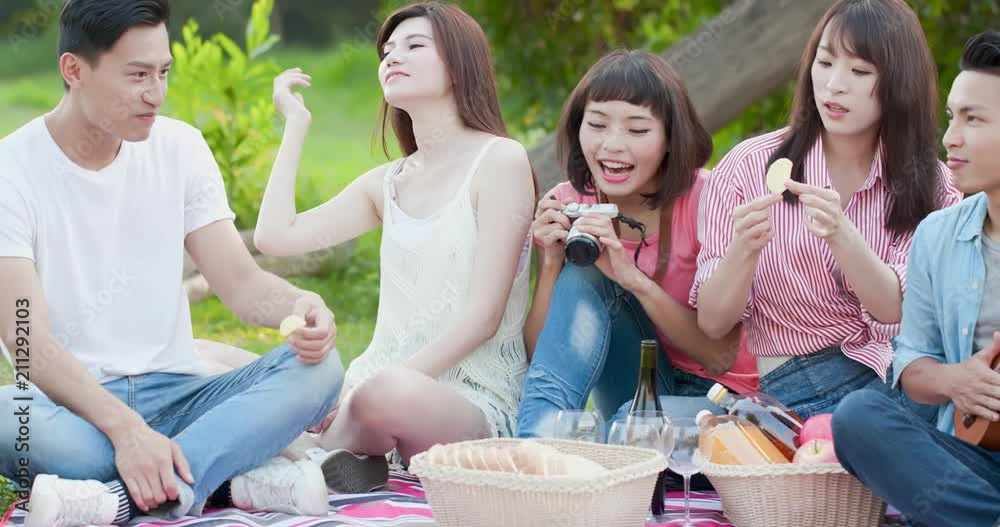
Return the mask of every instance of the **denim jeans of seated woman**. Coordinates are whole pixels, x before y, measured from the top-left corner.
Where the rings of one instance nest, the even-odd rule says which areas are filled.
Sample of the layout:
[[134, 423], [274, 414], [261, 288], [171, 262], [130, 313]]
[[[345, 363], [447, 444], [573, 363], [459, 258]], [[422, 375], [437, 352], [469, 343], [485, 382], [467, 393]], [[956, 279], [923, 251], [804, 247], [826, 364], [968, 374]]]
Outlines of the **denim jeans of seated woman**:
[[[555, 417], [560, 410], [584, 408], [591, 393], [597, 410], [609, 423], [617, 416], [626, 415], [637, 386], [640, 362], [640, 344], [642, 339], [657, 339], [656, 329], [637, 299], [594, 267], [583, 267], [567, 264], [558, 277], [543, 329], [539, 337], [528, 373], [518, 416], [518, 438], [552, 436]], [[714, 382], [673, 368], [667, 355], [661, 352], [657, 357], [657, 388], [664, 411], [670, 416], [693, 416], [702, 409], [719, 410], [704, 397]]]
[[887, 373], [888, 382], [883, 382], [874, 370], [844, 355], [839, 347], [831, 347], [810, 355], [795, 357], [762, 377], [760, 381], [760, 391], [776, 398], [805, 419], [821, 413], [833, 413], [842, 399], [852, 392], [863, 389], [871, 389], [880, 392], [926, 421], [931, 422], [936, 418], [937, 407], [917, 403], [908, 398], [899, 387], [893, 388], [891, 384], [892, 368]]

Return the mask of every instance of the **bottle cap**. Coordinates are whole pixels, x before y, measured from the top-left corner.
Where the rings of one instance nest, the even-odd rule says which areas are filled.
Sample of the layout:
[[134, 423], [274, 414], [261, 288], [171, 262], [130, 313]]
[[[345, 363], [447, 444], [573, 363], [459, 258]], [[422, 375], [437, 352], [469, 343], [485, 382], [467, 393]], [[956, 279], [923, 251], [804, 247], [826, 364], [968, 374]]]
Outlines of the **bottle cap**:
[[697, 425], [700, 427], [704, 426], [706, 420], [715, 416], [712, 412], [708, 410], [701, 410], [696, 416], [695, 420]]
[[729, 393], [727, 389], [721, 383], [715, 383], [712, 387], [707, 394], [708, 399], [715, 404], [719, 404], [719, 402], [725, 395]]

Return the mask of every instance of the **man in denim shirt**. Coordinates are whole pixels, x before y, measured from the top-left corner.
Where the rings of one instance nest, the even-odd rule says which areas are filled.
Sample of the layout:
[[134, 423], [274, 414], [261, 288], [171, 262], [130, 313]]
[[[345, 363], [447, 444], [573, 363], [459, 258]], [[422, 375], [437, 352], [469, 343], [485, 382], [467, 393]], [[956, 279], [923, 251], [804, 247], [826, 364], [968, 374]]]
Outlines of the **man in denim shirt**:
[[857, 391], [844, 399], [834, 414], [833, 429], [837, 455], [845, 468], [910, 519], [929, 526], [990, 526], [1000, 517], [1000, 453], [992, 453], [954, 438], [953, 416], [956, 410], [994, 421], [1000, 420], [1000, 374], [989, 367], [1000, 351], [1000, 243], [1000, 32], [991, 31], [970, 39], [961, 61], [961, 72], [955, 80], [947, 103], [951, 123], [943, 140], [956, 187], [970, 196], [960, 204], [931, 214], [918, 226], [909, 255], [901, 334], [895, 339], [894, 379], [917, 402], [940, 405], [936, 430], [883, 395], [874, 391]]

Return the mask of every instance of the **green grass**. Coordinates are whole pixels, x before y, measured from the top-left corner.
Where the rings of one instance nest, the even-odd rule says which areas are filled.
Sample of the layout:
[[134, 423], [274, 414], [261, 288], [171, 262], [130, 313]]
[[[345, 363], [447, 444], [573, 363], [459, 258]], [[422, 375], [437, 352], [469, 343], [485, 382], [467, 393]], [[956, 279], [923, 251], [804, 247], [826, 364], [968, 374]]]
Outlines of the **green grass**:
[[[345, 365], [363, 352], [371, 338], [377, 308], [378, 252], [379, 235], [372, 233], [361, 238], [358, 243], [357, 250], [349, 265], [334, 271], [328, 276], [312, 277], [294, 277], [289, 280], [297, 286], [320, 294], [336, 315], [338, 329], [337, 346]], [[218, 299], [212, 298], [191, 307], [196, 337], [224, 342], [260, 354], [284, 342], [276, 330], [256, 327], [241, 321], [232, 315]]]
[[[384, 156], [371, 150], [371, 141], [380, 95], [376, 73], [378, 60], [359, 50], [349, 48], [339, 51], [278, 50], [273, 57], [283, 68], [300, 67], [313, 77], [312, 87], [304, 91], [305, 100], [313, 116], [310, 132], [305, 145], [299, 174], [298, 201], [300, 210], [320, 204], [335, 195], [361, 174], [384, 161]], [[337, 316], [338, 347], [345, 364], [364, 351], [372, 334], [377, 307], [378, 287], [378, 252], [380, 233], [372, 232], [359, 238], [356, 251], [348, 265], [325, 276], [291, 278], [297, 286], [320, 293]], [[256, 328], [237, 319], [215, 298], [191, 307], [196, 337], [220, 341], [258, 353], [271, 349], [282, 341], [275, 330]]]
[[13, 374], [13, 370], [11, 364], [4, 360], [0, 360], [0, 385], [12, 384], [14, 379]]

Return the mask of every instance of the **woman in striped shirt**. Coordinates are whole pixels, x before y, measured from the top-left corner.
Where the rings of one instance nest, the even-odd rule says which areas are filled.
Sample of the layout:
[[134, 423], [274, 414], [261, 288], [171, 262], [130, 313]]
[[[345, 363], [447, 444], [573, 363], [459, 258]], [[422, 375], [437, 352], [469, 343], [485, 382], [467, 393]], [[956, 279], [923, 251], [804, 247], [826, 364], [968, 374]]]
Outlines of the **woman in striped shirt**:
[[[816, 28], [803, 56], [790, 127], [740, 143], [721, 161], [702, 193], [698, 235], [702, 245], [689, 302], [698, 309], [699, 326], [711, 336], [722, 336], [743, 320], [751, 352], [757, 359], [761, 390], [778, 398], [804, 416], [832, 411], [843, 395], [860, 388], [876, 388], [905, 398], [885, 382], [892, 360], [891, 339], [897, 334], [906, 279], [906, 256], [916, 225], [933, 210], [956, 203], [961, 197], [951, 184], [949, 171], [937, 158], [937, 75], [932, 56], [915, 13], [901, 0], [841, 0], [831, 7]], [[771, 193], [765, 183], [766, 169], [779, 158], [789, 158], [795, 168], [782, 196]]]

